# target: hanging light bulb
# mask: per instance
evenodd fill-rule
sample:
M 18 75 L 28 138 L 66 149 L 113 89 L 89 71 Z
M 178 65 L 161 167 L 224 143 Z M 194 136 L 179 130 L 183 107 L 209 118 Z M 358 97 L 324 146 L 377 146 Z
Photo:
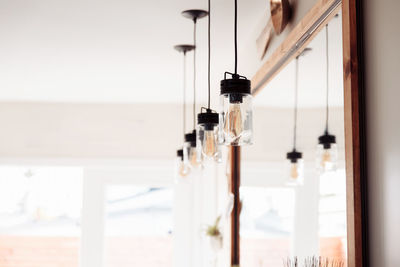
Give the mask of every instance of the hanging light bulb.
M 210 107 L 211 103 L 211 82 L 210 84 L 211 54 L 210 36 L 211 30 L 211 9 L 210 0 L 208 0 L 208 108 L 202 108 L 200 113 L 198 115 L 198 142 L 200 146 L 201 155 L 207 159 L 212 159 L 221 163 L 222 157 L 219 145 L 219 130 L 218 126 L 219 122 L 219 114 L 212 111 Z M 202 112 L 204 110 L 207 112 Z
M 225 136 L 226 144 L 235 145 L 251 144 L 251 129 L 246 128 L 246 120 L 250 122 L 251 120 L 251 106 L 248 110 L 243 102 L 244 95 L 230 92 L 224 95 L 222 99 L 223 103 L 224 109 L 224 114 L 225 114 L 223 127 Z M 229 102 L 225 101 L 229 99 Z M 249 95 L 250 99 L 252 97 Z
M 287 184 L 290 185 L 299 185 L 303 184 L 304 176 L 303 178 L 304 164 L 302 157 L 302 153 L 299 152 L 294 149 L 291 152 L 287 153 L 287 157 L 289 164 L 288 169 L 289 171 Z
M 299 56 L 296 57 L 295 62 L 295 79 L 294 102 L 294 117 L 293 140 L 293 147 L 292 151 L 287 153 L 286 156 L 289 164 L 288 168 L 289 172 L 287 177 L 287 185 L 299 185 L 303 184 L 303 177 L 304 165 L 302 157 L 302 153 L 296 150 L 297 134 L 297 121 L 298 99 L 298 73 L 299 69 L 298 67 L 299 57 L 303 55 L 307 52 L 311 50 L 310 48 L 305 48 Z
M 197 137 L 196 130 L 193 130 L 192 132 L 185 135 L 184 153 L 186 153 L 187 157 L 187 161 L 189 165 L 193 168 L 198 168 L 202 166 L 201 161 L 199 158 L 199 154 L 197 150 L 198 149 L 196 139 Z
M 177 149 L 177 157 L 176 162 L 178 177 L 184 178 L 185 177 L 189 175 L 190 171 L 190 167 L 186 164 L 185 164 L 184 160 L 183 149 L 179 149 L 178 151 Z
M 300 172 L 298 168 L 298 164 L 297 162 L 290 164 L 292 165 L 290 169 L 291 169 L 290 174 L 290 178 L 294 180 L 298 180 L 299 176 L 300 176 Z
M 183 131 L 183 137 L 185 142 L 186 119 L 186 53 L 195 49 L 194 45 L 181 44 L 183 45 L 178 45 L 174 46 L 174 49 L 178 51 L 183 53 L 183 103 L 182 108 L 183 108 L 182 112 L 183 118 L 182 117 L 183 125 L 182 129 Z M 188 162 L 188 158 L 187 151 L 184 149 L 181 149 L 177 150 L 177 158 L 176 162 L 178 177 L 186 177 L 190 172 L 190 166 Z
M 213 159 L 218 162 L 222 161 L 221 160 L 221 153 L 219 143 L 219 129 L 218 127 L 219 117 L 218 113 L 212 112 L 212 109 L 206 109 L 206 112 L 198 114 L 198 123 L 199 141 L 201 145 L 201 151 L 203 156 L 208 159 Z
M 235 73 L 225 72 L 224 76 L 224 80 L 221 81 L 221 113 L 220 126 L 224 133 L 223 137 L 225 145 L 238 146 L 252 144 L 252 107 L 251 82 L 245 77 L 237 74 L 237 0 L 235 0 L 235 21 L 234 19 L 235 27 L 234 35 L 235 51 Z M 226 78 L 227 73 L 231 75 L 231 79 Z
M 337 166 L 338 153 L 337 150 L 336 138 L 333 134 L 332 136 L 326 129 L 325 133 L 318 138 L 319 142 L 318 146 L 317 147 L 317 169 L 321 172 L 331 171 L 335 171 Z
M 329 122 L 329 48 L 328 46 L 329 42 L 328 27 L 328 23 L 326 26 L 326 88 L 326 121 L 325 130 L 323 135 L 319 136 L 318 141 L 317 152 L 316 159 L 317 157 L 316 166 L 321 173 L 329 171 L 335 171 L 337 166 L 338 155 L 336 141 L 336 137 L 330 134 L 328 130 Z
M 212 128 L 205 127 L 207 128 L 204 129 L 203 140 L 202 152 L 206 157 L 210 158 L 214 157 L 218 150 L 217 141 L 217 137 Z
M 245 78 L 243 79 L 233 73 L 232 79 L 224 79 L 221 83 L 221 92 L 222 120 L 220 120 L 221 126 L 224 132 L 224 143 L 227 145 L 238 146 L 252 144 L 252 97 L 250 93 L 250 81 Z
M 193 168 L 197 168 L 202 166 L 202 153 L 199 152 L 200 148 L 197 144 L 196 139 L 197 141 L 196 122 L 196 50 L 194 50 L 193 57 L 193 131 L 185 135 L 185 147 L 188 154 L 190 164 Z M 208 11 L 197 9 L 189 9 L 191 10 L 186 10 L 182 12 L 183 16 L 192 20 L 194 25 L 193 35 L 194 47 L 197 43 L 196 38 L 197 20 L 205 17 L 208 15 Z

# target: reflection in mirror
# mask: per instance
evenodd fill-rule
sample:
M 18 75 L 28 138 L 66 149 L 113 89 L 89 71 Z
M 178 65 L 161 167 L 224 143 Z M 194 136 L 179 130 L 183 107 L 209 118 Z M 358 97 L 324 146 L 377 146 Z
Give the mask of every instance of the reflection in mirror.
M 255 113 L 254 146 L 243 148 L 242 186 L 241 192 L 243 204 L 241 220 L 241 231 L 242 237 L 241 254 L 243 266 L 282 266 L 282 260 L 286 258 L 319 256 L 346 261 L 347 256 L 346 215 L 346 184 L 344 138 L 344 106 L 342 56 L 342 30 L 340 14 L 328 22 L 328 44 L 326 28 L 322 29 L 307 46 L 312 50 L 297 60 L 298 67 L 297 116 L 294 117 L 296 77 L 296 60 L 292 60 L 278 75 L 266 85 L 254 99 Z M 297 123 L 295 128 L 296 138 L 296 150 L 301 152 L 304 163 L 304 183 L 287 184 L 290 171 L 286 153 L 292 151 L 295 119 Z M 327 137 L 318 139 L 326 133 L 327 102 L 329 123 L 328 133 L 335 136 L 335 142 L 324 142 Z M 327 83 L 329 83 L 329 90 L 327 95 Z M 336 147 L 338 151 L 329 150 Z M 336 166 L 333 164 L 337 156 Z

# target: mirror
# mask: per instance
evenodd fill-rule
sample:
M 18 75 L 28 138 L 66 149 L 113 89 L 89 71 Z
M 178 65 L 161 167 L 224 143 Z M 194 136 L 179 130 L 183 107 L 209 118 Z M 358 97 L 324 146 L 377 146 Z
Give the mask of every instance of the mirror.
M 243 204 L 241 223 L 242 249 L 241 253 L 244 266 L 280 266 L 283 257 L 306 257 L 319 256 L 346 261 L 346 185 L 344 131 L 344 109 L 342 57 L 342 27 L 340 15 L 329 21 L 328 31 L 329 81 L 328 103 L 329 107 L 329 132 L 336 136 L 338 158 L 336 171 L 320 172 L 317 160 L 317 151 L 318 137 L 324 133 L 326 121 L 326 70 L 326 28 L 319 32 L 306 48 L 310 50 L 291 61 L 266 85 L 254 99 L 255 115 L 254 146 L 244 147 L 242 151 L 242 189 L 241 193 Z M 298 69 L 297 94 L 297 109 L 296 149 L 302 153 L 304 163 L 303 180 L 293 184 L 290 162 L 286 158 L 286 153 L 291 151 L 293 147 L 296 74 L 296 60 Z M 268 257 L 264 252 L 269 250 Z
M 243 203 L 241 217 L 241 266 L 282 266 L 282 259 L 298 257 L 301 262 L 308 257 L 318 256 L 344 263 L 347 262 L 346 199 L 346 170 L 344 104 L 342 34 L 342 26 L 341 13 L 329 20 L 326 27 L 316 34 L 307 46 L 307 51 L 292 60 L 258 92 L 254 99 L 254 141 L 255 145 L 242 148 L 241 198 Z M 321 157 L 328 161 L 336 155 L 318 155 L 318 137 L 323 135 L 326 127 L 327 104 L 328 102 L 328 116 L 329 134 L 335 135 L 337 148 L 337 166 L 325 171 L 321 169 Z M 286 157 L 286 153 L 292 151 L 294 144 L 294 131 L 296 131 L 296 150 L 302 153 L 303 169 L 298 169 L 293 173 L 292 165 Z M 297 65 L 297 116 L 295 112 L 296 81 L 296 63 Z M 327 100 L 327 76 L 329 88 Z M 327 75 L 327 57 L 329 70 Z

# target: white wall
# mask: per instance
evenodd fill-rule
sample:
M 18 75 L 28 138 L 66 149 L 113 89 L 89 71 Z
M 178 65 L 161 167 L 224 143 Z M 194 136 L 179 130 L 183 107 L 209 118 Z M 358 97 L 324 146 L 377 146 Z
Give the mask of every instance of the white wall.
M 182 143 L 181 106 L 172 104 L 110 104 L 88 103 L 47 103 L 41 102 L 35 103 L 9 102 L 0 104 L 0 161 L 9 160 L 19 161 L 24 158 L 79 159 L 144 159 L 173 159 L 178 148 Z M 255 141 L 257 145 L 246 149 L 246 160 L 271 161 L 281 161 L 291 147 L 292 137 L 293 109 L 257 107 L 255 111 Z M 299 110 L 299 147 L 310 158 L 314 155 L 317 137 L 323 132 L 324 110 L 320 108 Z M 337 135 L 339 147 L 343 149 L 343 108 L 333 107 L 331 111 L 331 129 Z M 190 125 L 188 117 L 188 123 L 187 132 Z M 266 140 L 265 135 L 271 136 Z
M 379 1 L 364 1 L 364 24 L 366 69 L 367 127 L 368 177 L 369 232 L 370 260 L 372 267 L 400 267 L 400 193 L 400 122 L 399 117 L 400 110 L 399 101 L 400 97 L 399 82 L 399 73 L 400 54 L 399 50 L 400 34 L 400 19 L 398 11 L 400 10 L 400 0 L 381 0 Z
M 32 103 L 16 102 L 0 103 L 0 122 L 1 126 L 0 137 L 0 158 L 105 158 L 174 159 L 177 148 L 182 142 L 181 106 L 172 104 L 120 104 L 80 103 L 52 103 L 36 102 Z

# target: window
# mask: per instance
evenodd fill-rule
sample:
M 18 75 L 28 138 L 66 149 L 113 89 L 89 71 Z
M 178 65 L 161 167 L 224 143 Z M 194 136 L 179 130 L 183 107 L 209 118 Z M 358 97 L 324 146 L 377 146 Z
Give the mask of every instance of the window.
M 80 214 L 82 206 L 82 169 L 70 167 L 36 167 L 2 166 L 0 170 L 0 262 L 5 263 L 10 267 L 53 266 L 59 266 L 78 267 L 78 262 L 80 231 Z
M 320 254 L 325 257 L 346 259 L 347 244 L 346 221 L 346 176 L 344 168 L 333 172 L 326 173 L 320 177 L 320 192 L 319 215 Z
M 171 235 L 173 222 L 172 210 L 173 200 L 173 189 L 165 187 L 152 187 L 129 185 L 109 185 L 106 191 L 106 226 L 105 230 L 106 246 L 106 266 L 109 267 L 147 266 L 151 267 L 172 266 L 172 239 Z
M 250 187 L 242 186 L 241 193 L 243 205 L 241 216 L 241 238 L 242 242 L 241 249 L 242 266 L 247 267 L 278 266 L 282 266 L 282 259 L 286 258 L 290 255 L 291 243 L 291 238 L 293 230 L 294 210 L 294 190 L 290 188 L 278 188 Z

